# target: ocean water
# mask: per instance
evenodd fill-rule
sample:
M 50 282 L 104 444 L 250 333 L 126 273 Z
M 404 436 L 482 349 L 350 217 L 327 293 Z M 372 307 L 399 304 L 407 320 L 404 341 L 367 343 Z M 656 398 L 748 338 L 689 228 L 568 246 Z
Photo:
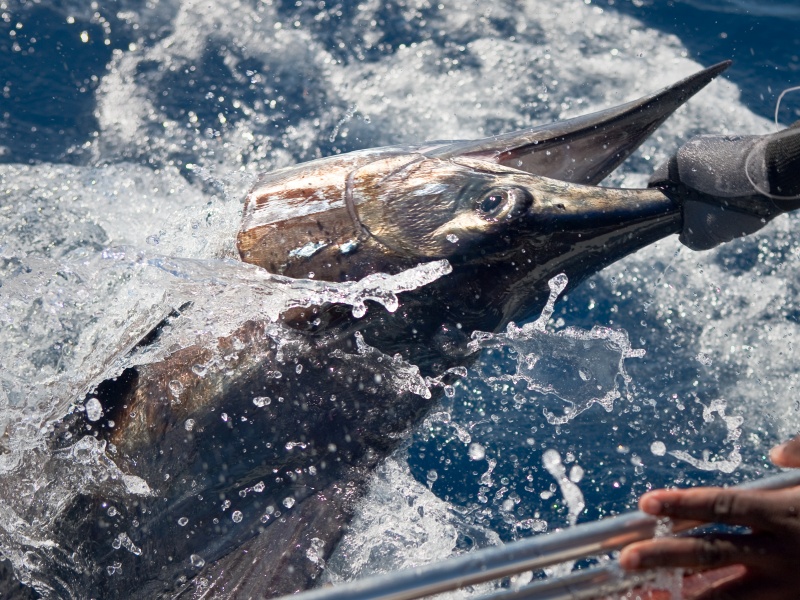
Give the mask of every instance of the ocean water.
M 205 278 L 232 250 L 242 198 L 258 173 L 348 150 L 431 139 L 466 139 L 500 133 L 608 107 L 650 92 L 720 60 L 734 58 L 734 66 L 675 115 L 605 184 L 642 187 L 655 167 L 692 136 L 705 133 L 762 133 L 773 130 L 777 96 L 800 83 L 800 11 L 792 2 L 690 1 L 441 2 L 422 0 L 343 2 L 141 0 L 0 2 L 0 322 L 0 431 L 4 432 L 0 462 L 0 552 L 24 571 L 23 549 L 45 531 L 41 523 L 18 519 L 42 482 L 21 476 L 39 457 L 48 428 L 101 379 L 121 370 L 127 348 L 189 294 L 215 308 L 215 318 L 201 324 L 211 335 L 223 333 L 239 317 L 207 289 Z M 479 546 L 531 535 L 631 509 L 642 492 L 656 486 L 737 482 L 769 471 L 766 453 L 772 444 L 800 430 L 794 344 L 800 323 L 798 218 L 786 214 L 753 236 L 698 254 L 669 238 L 626 258 L 585 282 L 555 304 L 549 329 L 606 327 L 625 332 L 633 350 L 612 382 L 613 397 L 557 424 L 568 405 L 562 398 L 504 377 L 516 369 L 515 355 L 503 347 L 488 352 L 377 474 L 361 513 L 327 570 L 334 581 L 432 560 Z M 114 474 L 114 463 L 101 462 L 60 484 L 75 491 L 91 487 L 93 479 Z M 786 94 L 777 115 L 781 127 L 800 118 L 800 94 Z M 227 262 L 231 278 L 251 276 Z M 148 269 L 169 259 L 179 267 Z

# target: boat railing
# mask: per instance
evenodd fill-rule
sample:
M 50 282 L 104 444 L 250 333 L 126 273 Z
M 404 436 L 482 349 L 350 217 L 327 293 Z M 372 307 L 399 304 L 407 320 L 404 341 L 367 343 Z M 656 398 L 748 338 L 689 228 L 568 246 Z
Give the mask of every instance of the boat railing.
M 708 524 L 695 521 L 662 520 L 640 511 L 634 511 L 557 531 L 471 552 L 426 565 L 368 577 L 358 580 L 320 588 L 285 597 L 294 600 L 413 600 L 542 569 L 569 561 L 607 555 L 631 543 L 651 538 L 664 532 L 680 533 Z M 626 573 L 611 558 L 604 565 L 575 571 L 565 576 L 536 580 L 522 587 L 503 589 L 481 596 L 479 600 L 577 600 L 601 597 L 645 584 L 655 578 L 656 572 Z M 782 472 L 738 485 L 734 489 L 770 490 L 800 485 L 800 469 Z

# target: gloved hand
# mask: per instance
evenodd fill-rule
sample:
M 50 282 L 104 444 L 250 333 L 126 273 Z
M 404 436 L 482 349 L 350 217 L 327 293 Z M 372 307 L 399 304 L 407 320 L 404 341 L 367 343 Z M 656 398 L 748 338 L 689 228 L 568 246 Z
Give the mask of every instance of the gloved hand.
M 683 204 L 683 228 L 679 240 L 693 250 L 710 249 L 720 244 L 756 231 L 782 212 L 800 208 L 800 121 L 783 131 L 763 136 L 700 136 L 689 141 L 668 161 L 659 167 L 650 179 L 649 186 L 663 189 L 665 193 L 676 195 Z

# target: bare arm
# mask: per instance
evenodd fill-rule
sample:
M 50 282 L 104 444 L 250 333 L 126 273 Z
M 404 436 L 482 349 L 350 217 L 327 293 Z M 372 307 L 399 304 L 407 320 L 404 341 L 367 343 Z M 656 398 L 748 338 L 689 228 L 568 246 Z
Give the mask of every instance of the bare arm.
M 800 598 L 800 487 L 768 491 L 699 488 L 686 490 L 657 490 L 644 495 L 639 504 L 641 510 L 654 515 L 750 527 L 752 534 L 725 534 L 649 540 L 628 546 L 621 552 L 620 563 L 627 570 L 661 567 L 679 567 L 702 570 L 739 565 L 743 567 L 736 577 L 719 581 L 702 592 L 697 598 L 735 600 L 741 599 L 778 600 Z M 788 442 L 773 449 L 770 455 L 772 462 L 782 467 L 800 467 L 800 435 Z

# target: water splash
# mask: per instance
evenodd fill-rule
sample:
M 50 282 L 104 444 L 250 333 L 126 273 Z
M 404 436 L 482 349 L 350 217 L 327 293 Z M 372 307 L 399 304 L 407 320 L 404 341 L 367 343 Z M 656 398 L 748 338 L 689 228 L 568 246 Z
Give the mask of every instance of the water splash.
M 436 411 L 427 416 L 421 427 L 425 429 L 431 430 L 447 428 L 451 429 L 455 438 L 465 445 L 471 444 L 472 439 L 468 429 L 458 422 L 453 420 L 451 413 L 448 411 Z M 470 448 L 470 456 L 473 457 L 474 452 Z M 477 458 L 472 458 L 476 460 L 483 458 L 483 454 Z
M 568 509 L 568 523 L 570 527 L 575 525 L 579 516 L 587 506 L 582 492 L 577 484 L 582 477 L 582 471 L 574 465 L 568 477 L 565 466 L 558 451 L 549 448 L 542 456 L 542 464 L 551 476 L 556 480 Z M 575 561 L 567 561 L 544 570 L 549 577 L 557 577 L 567 575 L 573 568 Z
M 272 274 L 258 267 L 237 261 L 216 261 L 154 257 L 148 263 L 174 276 L 179 281 L 174 284 L 180 289 L 180 281 L 186 281 L 187 293 L 194 292 L 196 302 L 218 302 L 220 295 L 236 296 L 238 304 L 250 306 L 254 302 L 258 310 L 252 316 L 276 321 L 281 314 L 292 308 L 338 303 L 350 305 L 354 316 L 359 319 L 366 314 L 366 301 L 370 300 L 380 304 L 391 313 L 399 307 L 398 293 L 413 290 L 430 283 L 452 271 L 450 264 L 445 260 L 424 263 L 395 275 L 380 273 L 371 274 L 358 281 L 337 283 L 304 279 L 296 279 Z M 201 296 L 198 292 L 200 286 L 207 286 L 206 294 Z M 217 328 L 216 335 L 227 335 Z M 242 293 L 251 296 L 242 298 Z
M 463 551 L 463 536 L 468 535 L 472 543 L 481 547 L 500 543 L 497 535 L 480 527 L 466 523 L 450 504 L 436 497 L 427 487 L 411 477 L 403 456 L 396 456 L 387 460 L 376 472 L 367 497 L 342 542 L 328 561 L 323 580 L 334 583 L 362 578 L 371 574 L 386 572 L 428 564 Z M 493 588 L 492 584 L 482 584 L 474 588 L 471 592 L 486 592 Z M 464 597 L 464 590 L 440 596 L 452 600 Z
M 567 285 L 567 276 L 561 273 L 549 281 L 550 296 L 539 318 L 520 327 L 510 322 L 505 333 L 474 332 L 469 346 L 474 350 L 489 348 L 509 349 L 516 357 L 516 372 L 509 374 L 483 377 L 486 382 L 510 381 L 515 383 L 524 382 L 529 390 L 555 396 L 567 404 L 562 416 L 545 410 L 547 421 L 555 425 L 567 423 L 596 403 L 608 412 L 612 410 L 615 400 L 620 398 L 631 379 L 624 367 L 625 359 L 644 356 L 644 350 L 632 348 L 626 331 L 594 326 L 590 331 L 570 327 L 554 332 L 548 330 L 547 325 L 552 316 L 555 302 Z
M 703 420 L 707 423 L 712 423 L 716 420 L 715 412 L 725 425 L 727 433 L 724 443 L 732 443 L 733 447 L 726 457 L 714 456 L 710 450 L 702 450 L 702 458 L 696 458 L 686 451 L 680 450 L 670 451 L 669 454 L 692 465 L 696 468 L 705 471 L 718 471 L 724 473 L 731 473 L 737 469 L 742 461 L 738 440 L 741 434 L 740 428 L 744 421 L 743 417 L 736 415 L 730 416 L 726 415 L 727 404 L 725 400 L 717 399 L 703 408 Z
M 358 281 L 337 284 L 311 280 L 297 280 L 270 274 L 254 266 L 232 260 L 165 257 L 127 249 L 117 249 L 83 254 L 67 259 L 25 258 L 3 282 L 0 292 L 0 321 L 14 325 L 3 332 L 0 347 L 6 362 L 0 380 L 0 405 L 7 408 L 0 417 L 0 432 L 31 421 L 20 412 L 45 402 L 50 407 L 38 429 L 47 428 L 48 419 L 62 417 L 73 400 L 81 399 L 101 381 L 119 373 L 129 365 L 159 361 L 175 349 L 197 344 L 213 347 L 218 339 L 229 335 L 248 320 L 277 322 L 281 314 L 292 308 L 337 303 L 351 305 L 355 316 L 364 316 L 368 299 L 393 312 L 399 305 L 398 294 L 427 284 L 452 271 L 446 260 L 426 263 L 395 275 L 375 274 Z M 161 335 L 169 341 L 129 354 L 140 340 L 166 319 Z M 97 416 L 98 404 L 90 400 L 86 407 L 91 416 Z M 203 372 L 214 365 L 196 365 L 196 370 Z M 181 396 L 176 381 L 175 396 Z
M 431 393 L 421 375 L 418 367 L 405 361 L 400 354 L 389 356 L 370 346 L 365 342 L 361 333 L 357 332 L 355 336 L 357 345 L 358 355 L 347 354 L 339 350 L 333 351 L 332 356 L 343 359 L 347 362 L 362 362 L 365 358 L 374 367 L 375 383 L 385 385 L 397 392 L 403 392 L 407 391 L 427 399 L 431 397 Z
M 278 318 L 288 308 L 335 303 L 349 304 L 362 315 L 368 299 L 393 312 L 399 305 L 398 294 L 425 284 L 451 271 L 447 261 L 430 263 L 395 275 L 374 275 L 359 281 L 340 284 L 276 277 L 245 264 L 223 259 L 166 257 L 124 249 L 109 249 L 98 252 L 83 251 L 61 259 L 22 257 L 0 288 L 0 320 L 14 325 L 3 330 L 0 345 L 6 359 L 0 383 L 0 430 L 3 434 L 0 458 L 0 552 L 14 564 L 21 579 L 46 592 L 47 565 L 55 560 L 70 564 L 71 558 L 49 543 L 48 525 L 57 521 L 78 494 L 96 494 L 119 497 L 150 495 L 152 483 L 122 472 L 115 462 L 115 448 L 91 436 L 73 439 L 71 445 L 54 452 L 48 443 L 61 420 L 72 411 L 86 411 L 90 421 L 102 418 L 102 408 L 97 400 L 85 398 L 102 381 L 120 374 L 125 368 L 162 360 L 176 350 L 196 344 L 208 350 L 210 359 L 192 367 L 198 378 L 225 368 L 224 351 L 218 340 L 250 321 L 263 322 L 264 332 L 291 357 L 299 341 Z M 358 360 L 373 360 L 385 366 L 384 384 L 430 397 L 430 392 L 417 368 L 396 357 L 381 356 L 358 337 Z M 113 547 L 137 554 L 143 552 L 126 537 L 117 537 Z M 169 385 L 171 402 L 178 403 L 186 387 L 176 380 Z M 158 326 L 158 342 L 138 348 L 139 341 Z M 109 574 L 119 574 L 118 566 L 108 564 Z M 182 424 L 187 431 L 195 429 L 193 421 Z M 304 441 L 286 447 L 305 447 Z
M 574 526 L 577 522 L 578 517 L 582 513 L 586 506 L 585 500 L 583 494 L 577 484 L 582 479 L 582 470 L 576 469 L 577 465 L 572 468 L 569 477 L 567 474 L 566 467 L 562 461 L 560 454 L 556 450 L 550 449 L 543 454 L 542 461 L 544 467 L 556 481 L 567 505 L 568 509 L 568 522 L 570 526 Z

